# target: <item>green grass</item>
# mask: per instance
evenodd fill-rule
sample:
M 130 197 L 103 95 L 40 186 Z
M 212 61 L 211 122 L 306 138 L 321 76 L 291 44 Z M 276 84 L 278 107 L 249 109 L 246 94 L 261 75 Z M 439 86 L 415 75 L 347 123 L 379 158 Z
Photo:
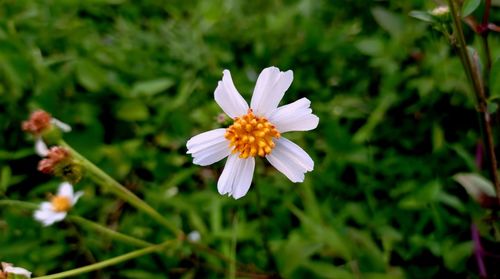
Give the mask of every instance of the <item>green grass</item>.
M 74 128 L 64 140 L 186 232 L 199 230 L 202 242 L 225 256 L 251 266 L 254 272 L 278 273 L 285 278 L 433 278 L 458 277 L 479 278 L 472 250 L 470 224 L 480 223 L 485 213 L 451 177 L 458 172 L 475 172 L 474 158 L 480 135 L 473 95 L 457 58 L 440 34 L 422 22 L 408 16 L 411 10 L 428 10 L 434 7 L 430 1 L 312 1 L 241 1 L 152 1 L 101 0 L 83 1 L 4 1 L 0 3 L 0 198 L 36 202 L 55 192 L 59 181 L 36 171 L 39 157 L 34 154 L 32 139 L 19 128 L 32 110 L 41 107 Z M 294 71 L 294 80 L 281 105 L 305 96 L 312 101 L 312 111 L 321 118 L 317 130 L 291 133 L 286 136 L 304 148 L 315 161 L 315 170 L 307 175 L 304 183 L 294 184 L 263 160 L 258 160 L 250 193 L 239 201 L 218 195 L 216 184 L 224 162 L 207 167 L 197 167 L 186 153 L 185 141 L 203 131 L 220 127 L 215 118 L 222 112 L 212 97 L 223 70 L 229 68 L 237 88 L 248 102 L 260 70 L 271 65 Z M 38 276 L 77 268 L 133 251 L 135 247 L 120 243 L 68 221 L 45 228 L 33 220 L 31 210 L 3 205 L 0 212 L 0 259 L 28 269 Z M 187 246 L 179 246 L 158 254 L 146 256 L 85 275 L 80 278 L 224 278 L 243 270 L 212 254 Z M 95 185 L 87 178 L 76 186 L 86 192 L 72 213 L 151 243 L 161 243 L 172 235 L 151 219 Z M 498 35 L 492 33 L 490 42 L 494 57 L 500 56 Z M 466 28 L 468 42 L 481 49 L 480 41 Z M 484 240 L 498 246 L 485 229 Z M 499 272 L 497 267 L 488 263 L 489 272 Z M 492 12 L 492 21 L 499 22 L 498 13 Z

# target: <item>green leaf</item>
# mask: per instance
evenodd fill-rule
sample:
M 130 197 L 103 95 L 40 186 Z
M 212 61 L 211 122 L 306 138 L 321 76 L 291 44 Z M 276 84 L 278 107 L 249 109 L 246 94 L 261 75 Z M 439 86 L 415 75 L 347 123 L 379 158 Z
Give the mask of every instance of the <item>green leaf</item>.
M 422 11 L 412 11 L 408 14 L 412 17 L 420 20 L 426 22 L 431 23 L 435 23 L 436 21 L 428 12 Z
M 106 78 L 107 73 L 104 69 L 92 62 L 88 60 L 82 60 L 77 63 L 76 70 L 76 74 L 78 82 L 86 89 L 92 92 L 100 91 L 107 81 Z
M 349 279 L 356 277 L 346 270 L 346 268 L 338 267 L 329 263 L 322 262 L 318 261 L 307 261 L 302 265 L 308 269 L 319 277 L 321 278 L 325 278 L 340 279 L 344 278 Z
M 0 192 L 5 192 L 7 189 L 10 183 L 11 173 L 12 175 L 11 170 L 9 166 L 3 166 L 3 167 L 0 172 Z
M 143 81 L 135 83 L 132 89 L 131 95 L 134 96 L 144 95 L 147 96 L 152 96 L 162 92 L 173 86 L 175 82 L 171 79 L 166 78 L 163 78 L 159 79 L 151 80 L 147 81 Z
M 355 45 L 358 50 L 365 55 L 374 56 L 381 54 L 384 50 L 384 45 L 381 39 L 379 38 L 368 38 L 360 40 L 356 45 Z
M 464 266 L 467 260 L 471 255 L 473 251 L 473 245 L 472 241 L 452 245 L 450 244 L 443 252 L 443 257 L 445 266 L 452 270 L 460 271 L 464 269 Z
M 391 34 L 391 36 L 397 37 L 401 35 L 403 30 L 403 22 L 400 16 L 381 7 L 376 7 L 372 9 L 372 13 L 376 22 L 385 30 Z
M 491 68 L 490 75 L 490 86 L 491 98 L 499 98 L 500 96 L 500 83 L 499 79 L 500 75 L 500 57 L 497 57 L 493 63 Z
M 472 75 L 473 73 L 475 79 L 479 81 L 481 88 L 483 87 L 483 81 L 482 77 L 483 67 L 481 60 L 478 53 L 473 47 L 469 46 L 467 46 L 468 53 L 472 68 Z
M 146 105 L 140 101 L 132 100 L 124 100 L 118 104 L 116 114 L 117 118 L 127 121 L 138 121 L 145 120 L 150 116 L 149 111 Z
M 465 0 L 463 4 L 461 12 L 461 16 L 464 18 L 471 14 L 479 7 L 481 0 Z
M 473 173 L 459 173 L 455 175 L 452 178 L 465 188 L 469 195 L 475 199 L 479 198 L 483 194 L 490 197 L 495 197 L 496 193 L 493 185 L 490 181 L 483 177 L 477 174 Z

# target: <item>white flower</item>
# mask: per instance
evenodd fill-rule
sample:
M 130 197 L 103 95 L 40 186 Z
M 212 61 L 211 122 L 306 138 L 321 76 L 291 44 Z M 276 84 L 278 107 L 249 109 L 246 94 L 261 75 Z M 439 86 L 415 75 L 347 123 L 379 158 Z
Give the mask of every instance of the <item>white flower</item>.
M 2 268 L 6 278 L 16 277 L 14 278 L 31 278 L 31 272 L 23 268 L 19 267 L 15 267 L 11 264 L 2 262 Z M 19 276 L 9 276 L 10 274 L 17 275 Z M 2 271 L 0 269 L 0 275 L 2 275 Z
M 187 239 L 192 242 L 200 242 L 201 238 L 201 234 L 197 231 L 196 230 L 191 232 L 187 235 Z
M 441 6 L 437 7 L 431 11 L 430 10 L 431 15 L 438 17 L 440 17 L 449 14 L 449 7 L 447 6 Z
M 41 202 L 39 209 L 34 212 L 34 218 L 45 226 L 49 226 L 56 222 L 63 220 L 66 216 L 68 211 L 75 205 L 77 201 L 84 193 L 80 191 L 75 193 L 74 194 L 73 187 L 69 182 L 64 182 L 60 184 L 57 195 L 51 198 L 51 202 Z
M 222 78 L 215 91 L 215 100 L 225 113 L 235 121 L 228 129 L 217 129 L 206 132 L 193 137 L 187 142 L 188 154 L 192 155 L 194 163 L 203 166 L 209 165 L 228 157 L 225 167 L 218 181 L 218 190 L 221 195 L 227 194 L 236 199 L 243 197 L 249 190 L 253 175 L 255 164 L 254 156 L 265 157 L 272 165 L 286 176 L 293 182 L 303 182 L 305 173 L 313 170 L 314 162 L 306 152 L 297 145 L 281 136 L 282 133 L 293 131 L 304 131 L 311 130 L 317 127 L 319 118 L 312 113 L 309 100 L 305 98 L 300 99 L 290 104 L 278 107 L 279 103 L 292 82 L 294 73 L 290 70 L 282 73 L 277 67 L 270 67 L 263 70 L 258 78 L 249 107 L 237 90 L 234 85 L 229 71 L 224 69 Z

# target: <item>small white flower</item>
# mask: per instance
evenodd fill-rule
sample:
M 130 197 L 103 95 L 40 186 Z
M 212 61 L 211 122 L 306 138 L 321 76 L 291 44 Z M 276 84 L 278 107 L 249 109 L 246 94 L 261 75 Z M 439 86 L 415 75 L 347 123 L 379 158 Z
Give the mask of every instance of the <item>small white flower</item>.
M 187 235 L 187 239 L 192 242 L 199 242 L 201 239 L 201 234 L 197 231 L 196 230 L 191 232 Z
M 447 6 L 441 6 L 437 7 L 431 11 L 430 10 L 431 15 L 438 17 L 440 17 L 449 14 L 449 7 Z
M 16 278 L 31 278 L 31 272 L 23 268 L 19 267 L 15 267 L 11 264 L 2 262 L 2 266 L 3 272 L 7 278 L 15 277 Z M 0 269 L 0 274 L 1 275 L 2 275 L 1 272 L 2 273 Z M 14 276 L 8 276 L 10 275 L 16 275 Z
M 39 209 L 34 212 L 34 218 L 45 226 L 49 226 L 56 222 L 63 220 L 66 216 L 68 211 L 75 205 L 77 201 L 84 193 L 80 191 L 75 193 L 74 194 L 73 187 L 69 182 L 64 182 L 60 184 L 57 195 L 51 198 L 51 202 L 41 202 Z
M 307 131 L 316 128 L 320 119 L 312 113 L 309 100 L 305 98 L 300 99 L 290 104 L 278 107 L 279 103 L 292 82 L 294 73 L 290 70 L 282 73 L 277 67 L 270 67 L 263 70 L 258 78 L 249 107 L 235 87 L 228 69 L 223 71 L 223 78 L 219 82 L 214 94 L 215 100 L 225 113 L 235 121 L 228 129 L 217 129 L 206 132 L 193 137 L 187 142 L 188 154 L 192 155 L 194 163 L 203 166 L 209 165 L 228 157 L 225 167 L 218 181 L 218 190 L 221 195 L 227 194 L 236 199 L 243 197 L 249 190 L 253 175 L 255 164 L 254 156 L 265 157 L 272 165 L 286 176 L 293 182 L 303 182 L 305 173 L 314 169 L 314 162 L 304 150 L 292 142 L 281 136 L 282 133 L 293 131 Z

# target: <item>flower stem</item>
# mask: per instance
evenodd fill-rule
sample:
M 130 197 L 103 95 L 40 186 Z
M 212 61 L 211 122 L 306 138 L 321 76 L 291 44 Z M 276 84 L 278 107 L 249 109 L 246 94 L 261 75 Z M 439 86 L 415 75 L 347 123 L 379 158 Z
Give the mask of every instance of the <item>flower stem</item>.
M 0 207 L 3 206 L 7 206 L 20 207 L 28 209 L 34 210 L 38 208 L 38 205 L 34 203 L 21 201 L 15 200 L 10 200 L 4 199 L 6 200 L 0 200 Z
M 493 134 L 491 123 L 491 118 L 487 110 L 487 97 L 485 94 L 485 90 L 480 79 L 481 77 L 475 73 L 473 66 L 468 53 L 460 18 L 455 5 L 454 0 L 448 0 L 455 29 L 454 33 L 457 38 L 458 44 L 457 48 L 465 71 L 471 84 L 477 100 L 477 108 L 480 115 L 481 126 L 484 128 L 484 140 L 486 152 L 489 160 L 490 174 L 496 189 L 497 197 L 500 204 L 500 181 L 497 170 L 497 161 L 494 147 Z
M 164 217 L 148 204 L 138 197 L 99 168 L 80 154 L 65 142 L 62 139 L 58 144 L 68 149 L 76 159 L 80 160 L 85 169 L 94 180 L 98 184 L 113 192 L 113 193 L 139 210 L 144 212 L 173 233 L 179 238 L 183 238 L 184 233 L 170 222 L 169 220 Z
M 77 224 L 82 226 L 96 231 L 106 235 L 117 241 L 120 241 L 132 245 L 142 247 L 146 247 L 154 245 L 154 244 L 148 242 L 116 231 L 110 229 L 97 223 L 76 215 L 68 215 L 67 219 L 72 221 Z M 7 206 L 20 207 L 31 210 L 36 210 L 39 205 L 33 203 L 15 200 L 0 200 L 0 206 Z
M 160 244 L 151 246 L 138 250 L 119 256 L 106 260 L 93 264 L 87 266 L 74 269 L 55 274 L 38 277 L 32 279 L 53 279 L 70 277 L 100 269 L 139 257 L 145 255 L 163 250 L 164 249 L 169 246 L 171 246 L 177 242 L 177 240 L 170 240 Z
M 128 235 L 112 230 L 106 227 L 99 224 L 76 215 L 69 215 L 68 219 L 81 226 L 94 230 L 110 237 L 115 240 L 135 246 L 142 247 L 146 247 L 154 245 L 154 244 L 148 242 Z

